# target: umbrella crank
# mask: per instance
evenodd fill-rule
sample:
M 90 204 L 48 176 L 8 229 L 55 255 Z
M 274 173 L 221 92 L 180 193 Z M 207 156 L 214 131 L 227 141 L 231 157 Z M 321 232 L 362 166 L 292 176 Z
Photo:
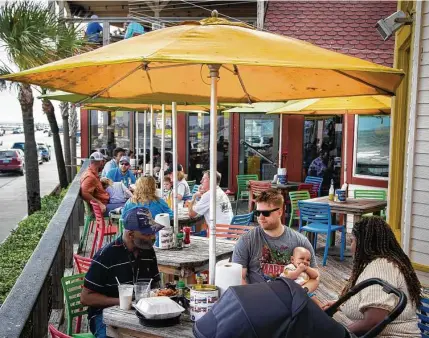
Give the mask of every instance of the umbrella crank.
M 217 179 L 217 155 L 216 151 L 212 151 L 210 158 L 210 199 L 209 234 L 209 284 L 214 285 L 215 281 L 216 255 L 216 201 Z M 217 88 L 219 77 L 220 64 L 210 64 L 208 67 L 210 71 L 211 85 L 210 108 L 210 149 L 214 150 L 217 146 Z

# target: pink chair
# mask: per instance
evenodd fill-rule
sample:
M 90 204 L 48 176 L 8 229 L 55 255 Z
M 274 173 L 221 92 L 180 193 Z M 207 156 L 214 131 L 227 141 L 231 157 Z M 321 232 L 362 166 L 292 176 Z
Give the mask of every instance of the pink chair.
M 48 328 L 52 338 L 72 338 L 72 337 L 63 333 L 59 331 L 51 324 L 50 324 Z
M 91 205 L 96 219 L 96 227 L 91 251 L 90 258 L 92 258 L 94 254 L 96 247 L 99 251 L 103 245 L 104 237 L 108 236 L 112 237 L 118 233 L 118 227 L 111 225 L 110 220 L 108 226 L 106 226 L 104 216 L 98 203 L 91 201 Z M 97 242 L 98 239 L 98 244 Z
M 75 263 L 75 264 L 79 274 L 86 273 L 87 273 L 88 270 L 92 262 L 92 259 L 75 254 L 73 255 Z

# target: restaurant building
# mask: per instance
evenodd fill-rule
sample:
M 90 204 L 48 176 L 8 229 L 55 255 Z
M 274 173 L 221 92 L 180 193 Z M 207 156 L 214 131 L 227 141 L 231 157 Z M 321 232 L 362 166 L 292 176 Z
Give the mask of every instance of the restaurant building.
M 223 175 L 221 186 L 236 191 L 236 174 L 257 173 L 261 179 L 271 179 L 277 170 L 272 164 L 258 156 L 240 142 L 244 140 L 258 149 L 275 164 L 279 162 L 279 126 L 282 122 L 282 166 L 287 167 L 290 181 L 304 181 L 309 166 L 321 149 L 328 150 L 333 165 L 332 176 L 326 182 L 333 178 L 337 187 L 345 181 L 351 186 L 350 191 L 361 186 L 387 189 L 388 183 L 389 159 L 390 116 L 350 117 L 348 125 L 348 141 L 343 140 L 343 118 L 338 116 L 328 116 L 316 119 L 302 116 L 286 116 L 220 112 L 218 119 L 217 153 L 218 159 L 218 169 Z M 383 42 L 374 28 L 376 22 L 395 11 L 397 2 L 322 1 L 270 1 L 265 4 L 264 29 L 278 34 L 282 34 L 308 41 L 319 46 L 388 66 L 393 66 L 394 40 Z M 141 156 L 143 145 L 143 112 L 112 112 L 92 110 L 81 110 L 82 157 L 87 157 L 91 150 L 100 149 L 109 154 L 117 146 L 133 149 L 138 141 Z M 179 131 L 177 135 L 179 163 L 183 164 L 189 180 L 200 180 L 203 171 L 209 168 L 209 116 L 202 114 L 178 114 Z M 218 2 L 203 5 L 208 9 L 217 9 L 221 13 L 256 26 L 257 16 L 256 2 Z M 207 16 L 209 12 L 198 7 L 190 7 L 185 13 L 176 2 L 172 1 L 158 13 L 162 24 L 181 19 L 199 19 Z M 96 13 L 102 18 L 111 15 L 106 12 L 115 2 L 108 2 L 107 7 L 86 5 L 87 1 L 73 1 L 74 6 L 78 4 L 89 14 Z M 160 149 L 160 113 L 154 112 L 154 147 Z M 171 122 L 167 116 L 167 151 L 171 150 Z M 348 163 L 342 163 L 344 143 L 348 145 Z M 128 7 L 128 2 L 123 11 L 123 16 L 127 15 L 127 10 L 136 15 L 142 11 Z

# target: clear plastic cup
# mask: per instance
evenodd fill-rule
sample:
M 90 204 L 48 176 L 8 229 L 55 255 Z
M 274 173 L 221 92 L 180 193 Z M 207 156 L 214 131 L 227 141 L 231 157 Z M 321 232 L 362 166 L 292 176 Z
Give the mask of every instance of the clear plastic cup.
M 137 302 L 141 299 L 150 297 L 150 286 L 149 288 L 150 283 L 148 282 L 137 282 L 134 286 L 135 297 L 135 301 Z
M 133 292 L 133 285 L 126 284 L 122 284 L 118 286 L 119 294 L 120 305 L 120 309 L 125 310 L 130 310 L 131 308 Z

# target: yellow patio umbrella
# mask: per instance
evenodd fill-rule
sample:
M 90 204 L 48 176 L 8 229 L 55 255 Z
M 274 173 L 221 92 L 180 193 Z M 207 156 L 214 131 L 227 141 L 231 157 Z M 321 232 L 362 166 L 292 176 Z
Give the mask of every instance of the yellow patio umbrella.
M 319 116 L 326 115 L 345 115 L 344 128 L 345 141 L 344 150 L 344 155 L 345 171 L 347 171 L 347 134 L 348 114 L 366 115 L 377 115 L 390 114 L 391 110 L 391 97 L 383 95 L 375 95 L 373 96 L 336 97 L 334 98 L 321 98 L 301 100 L 293 100 L 289 101 L 283 106 L 277 109 L 268 112 L 268 114 L 308 115 L 315 115 Z
M 148 103 L 160 104 L 170 102 L 201 104 L 211 103 L 210 122 L 211 148 L 216 150 L 217 120 L 217 102 L 243 102 L 280 101 L 318 97 L 327 97 L 382 94 L 393 95 L 403 76 L 403 71 L 386 67 L 324 49 L 296 39 L 256 30 L 242 23 L 234 23 L 217 17 L 214 10 L 214 17 L 197 22 L 190 22 L 158 30 L 97 49 L 90 52 L 11 75 L 3 78 L 100 98 L 133 99 Z M 211 284 L 215 277 L 215 239 L 216 175 L 210 175 L 210 237 L 209 246 L 210 256 L 209 271 Z M 210 172 L 216 172 L 216 155 L 214 151 L 210 159 Z M 176 109 L 173 103 L 173 124 Z

